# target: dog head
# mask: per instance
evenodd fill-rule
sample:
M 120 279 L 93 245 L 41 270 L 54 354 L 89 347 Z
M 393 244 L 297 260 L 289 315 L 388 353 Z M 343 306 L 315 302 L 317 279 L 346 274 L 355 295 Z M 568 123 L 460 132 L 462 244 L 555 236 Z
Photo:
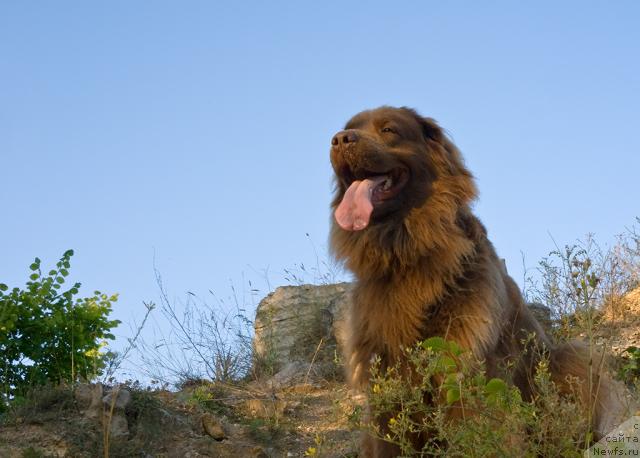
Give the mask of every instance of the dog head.
M 347 231 L 361 231 L 373 226 L 400 224 L 413 212 L 439 200 L 438 192 L 447 194 L 453 201 L 453 205 L 464 205 L 474 198 L 476 193 L 472 177 L 465 167 L 458 151 L 434 120 L 419 116 L 413 109 L 403 108 L 382 107 L 374 110 L 363 111 L 347 122 L 345 129 L 335 134 L 331 141 L 331 161 L 336 177 L 336 188 L 335 197 L 332 205 L 336 222 L 341 229 Z
M 439 258 L 461 259 L 474 251 L 465 221 L 469 221 L 470 203 L 476 196 L 476 187 L 472 176 L 465 166 L 460 153 L 433 119 L 420 117 L 413 109 L 382 107 L 360 113 L 352 118 L 331 140 L 331 161 L 335 174 L 335 191 L 332 207 L 334 218 L 330 236 L 332 254 L 360 278 L 373 278 L 395 272 L 431 257 L 436 250 L 440 252 Z M 458 265 L 460 261 L 452 261 L 452 265 Z

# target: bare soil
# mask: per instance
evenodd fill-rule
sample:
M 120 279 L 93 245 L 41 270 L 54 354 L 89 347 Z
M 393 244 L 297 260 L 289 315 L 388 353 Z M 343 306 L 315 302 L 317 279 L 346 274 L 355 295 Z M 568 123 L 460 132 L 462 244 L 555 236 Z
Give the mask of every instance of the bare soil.
M 108 422 L 108 418 L 89 419 L 73 400 L 68 388 L 48 388 L 51 392 L 45 403 L 40 399 L 31 402 L 30 406 L 11 414 L 0 428 L 0 458 L 69 457 L 221 457 L 299 457 L 304 456 L 357 457 L 357 430 L 361 409 L 361 400 L 338 382 L 325 382 L 298 385 L 277 391 L 269 390 L 255 382 L 245 386 L 233 386 L 203 383 L 184 388 L 180 392 L 132 390 L 133 403 L 125 409 L 130 435 L 120 438 L 105 437 L 103 421 Z M 211 437 L 212 425 L 220 426 L 224 437 Z

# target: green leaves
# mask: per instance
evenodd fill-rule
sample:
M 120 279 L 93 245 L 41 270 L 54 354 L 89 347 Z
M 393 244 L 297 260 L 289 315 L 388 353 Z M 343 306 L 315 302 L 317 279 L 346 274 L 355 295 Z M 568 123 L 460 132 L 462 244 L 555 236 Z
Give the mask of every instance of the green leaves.
M 623 379 L 628 379 L 630 382 L 637 378 L 640 378 L 640 348 L 633 346 L 629 346 L 625 351 L 629 356 L 625 355 L 625 364 L 621 367 L 620 372 Z
M 402 456 L 444 456 L 442 445 L 446 440 L 447 450 L 458 450 L 448 456 L 521 456 L 501 449 L 496 454 L 496 447 L 510 447 L 508 438 L 514 431 L 521 431 L 518 426 L 528 420 L 527 413 L 534 408 L 522 399 L 519 390 L 499 378 L 487 378 L 483 361 L 478 361 L 471 352 L 463 349 L 455 342 L 439 337 L 432 337 L 403 350 L 403 356 L 386 368 L 381 357 L 374 359 L 370 369 L 371 377 L 370 381 L 369 404 L 372 421 L 369 430 L 373 435 L 398 446 Z M 416 450 L 411 438 L 423 433 L 433 439 L 420 450 Z M 558 456 L 530 454 L 526 456 Z M 387 422 L 383 430 L 381 421 Z M 486 448 L 477 446 L 484 443 Z M 456 421 L 451 422 L 452 414 Z
M 456 370 L 457 366 L 456 361 L 452 357 L 443 355 L 436 359 L 434 364 L 435 368 L 438 373 L 449 373 Z
M 484 390 L 486 395 L 494 395 L 503 394 L 507 391 L 507 386 L 505 382 L 501 379 L 497 378 L 492 378 L 486 385 Z
M 446 391 L 446 401 L 448 404 L 452 404 L 460 399 L 461 396 L 460 391 L 458 388 L 452 388 Z
M 450 373 L 445 379 L 441 387 L 446 391 L 446 400 L 447 404 L 452 404 L 460 400 L 461 396 L 461 390 L 460 392 L 461 382 L 464 377 L 462 373 Z
M 437 336 L 433 337 L 427 339 L 423 341 L 421 345 L 424 349 L 428 349 L 436 352 L 440 352 L 444 351 L 448 349 L 449 343 L 441 337 Z
M 436 336 L 427 339 L 422 342 L 421 345 L 424 349 L 428 349 L 436 353 L 448 353 L 455 357 L 460 356 L 463 352 L 462 348 L 454 341 L 446 341 L 444 338 Z
M 7 400 L 22 394 L 27 387 L 48 382 L 73 382 L 79 379 L 90 380 L 99 374 L 105 363 L 105 353 L 101 349 L 108 339 L 115 339 L 110 331 L 118 325 L 120 321 L 107 319 L 118 296 L 96 292 L 93 296 L 82 298 L 74 297 L 79 293 L 80 283 L 76 283 L 66 291 L 61 288 L 69 274 L 70 262 L 74 250 L 67 250 L 56 264 L 56 269 L 50 269 L 46 275 L 41 273 L 41 260 L 37 257 L 29 267 L 31 273 L 25 289 L 15 288 L 9 291 L 7 284 L 0 283 L 0 378 L 3 382 L 4 392 L 0 393 L 0 412 Z M 34 363 L 27 365 L 22 362 L 29 360 Z
M 487 402 L 491 404 L 496 405 L 500 403 L 504 399 L 505 399 L 509 391 L 507 384 L 501 379 L 497 378 L 493 378 L 484 386 L 484 393 L 486 397 Z
M 460 370 L 462 369 L 460 358 L 464 351 L 455 341 L 448 341 L 441 337 L 435 336 L 422 341 L 419 347 L 433 354 L 430 364 L 433 375 L 444 375 L 445 377 L 441 387 L 444 391 L 447 404 L 453 404 L 461 399 L 461 381 L 464 377 Z
M 437 373 L 447 374 L 458 369 L 457 359 L 463 354 L 463 351 L 457 343 L 453 341 L 448 341 L 438 336 L 425 339 L 420 345 L 424 349 L 433 352 L 436 357 L 433 364 Z

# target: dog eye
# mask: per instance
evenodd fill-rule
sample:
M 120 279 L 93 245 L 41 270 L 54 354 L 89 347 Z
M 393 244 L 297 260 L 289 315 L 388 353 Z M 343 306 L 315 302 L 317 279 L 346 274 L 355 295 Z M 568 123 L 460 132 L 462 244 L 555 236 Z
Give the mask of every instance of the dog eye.
M 382 128 L 381 131 L 383 133 L 392 133 L 396 134 L 397 132 L 392 128 L 387 126 L 387 127 Z

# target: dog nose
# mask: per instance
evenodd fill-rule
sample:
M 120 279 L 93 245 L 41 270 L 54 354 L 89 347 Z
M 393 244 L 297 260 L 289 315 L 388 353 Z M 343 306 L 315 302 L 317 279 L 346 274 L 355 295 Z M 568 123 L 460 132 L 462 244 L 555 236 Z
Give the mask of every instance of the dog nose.
M 332 139 L 331 143 L 333 146 L 337 146 L 340 144 L 356 143 L 358 141 L 359 137 L 355 130 L 349 129 L 351 130 L 345 130 L 337 133 Z

